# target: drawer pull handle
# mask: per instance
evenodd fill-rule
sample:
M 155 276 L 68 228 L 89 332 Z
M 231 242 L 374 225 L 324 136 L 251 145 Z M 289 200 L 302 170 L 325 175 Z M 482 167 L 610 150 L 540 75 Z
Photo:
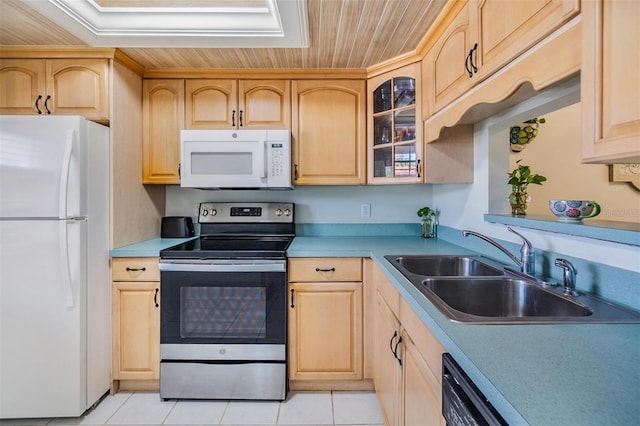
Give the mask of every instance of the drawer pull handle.
M 158 291 L 159 293 L 159 288 L 156 288 L 155 290 L 154 299 L 154 303 L 156 308 L 159 307 L 158 300 L 157 302 Z
M 146 267 L 138 268 L 132 268 L 128 267 L 127 266 L 126 271 L 130 272 L 141 271 L 143 272 L 146 271 Z
M 326 269 L 326 268 L 324 269 L 316 267 L 316 269 L 315 267 L 316 272 L 335 272 L 335 267 L 330 268 Z

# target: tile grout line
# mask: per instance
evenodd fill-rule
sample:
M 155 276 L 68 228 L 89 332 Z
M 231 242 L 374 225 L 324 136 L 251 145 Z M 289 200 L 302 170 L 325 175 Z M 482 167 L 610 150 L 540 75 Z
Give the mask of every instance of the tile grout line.
M 334 398 L 334 390 L 330 391 L 331 404 L 331 408 L 332 422 L 333 426 L 335 426 L 336 422 L 335 417 Z
M 218 425 L 222 425 L 223 420 L 226 414 L 228 409 L 231 402 L 231 400 L 226 400 L 226 404 L 224 409 L 217 423 Z
M 123 401 L 111 415 L 107 418 L 103 424 L 103 425 L 107 425 L 108 423 L 115 415 L 124 405 L 133 395 L 136 392 L 134 391 L 130 393 L 128 397 L 123 400 Z
M 166 423 L 165 422 L 168 418 L 173 410 L 176 406 L 179 400 L 177 398 L 175 401 L 174 399 L 173 405 L 166 415 L 163 419 L 161 423 L 162 424 Z M 161 402 L 165 401 L 158 395 L 160 399 Z

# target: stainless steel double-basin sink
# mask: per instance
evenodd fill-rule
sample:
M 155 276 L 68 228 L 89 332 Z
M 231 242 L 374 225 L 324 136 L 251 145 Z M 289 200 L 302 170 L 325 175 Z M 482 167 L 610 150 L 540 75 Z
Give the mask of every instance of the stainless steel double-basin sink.
M 482 256 L 430 255 L 387 255 L 386 259 L 450 320 L 463 323 L 484 324 L 587 323 L 640 323 L 640 313 L 587 294 L 571 297 L 562 294 L 562 285 L 554 287 L 551 283 L 510 270 L 503 265 Z

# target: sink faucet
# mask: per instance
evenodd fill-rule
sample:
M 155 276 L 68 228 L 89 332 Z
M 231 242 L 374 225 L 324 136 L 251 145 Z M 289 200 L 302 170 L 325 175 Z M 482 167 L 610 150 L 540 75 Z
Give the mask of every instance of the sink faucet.
M 563 268 L 564 285 L 564 289 L 563 294 L 569 296 L 578 296 L 579 294 L 575 288 L 577 271 L 573 265 L 568 260 L 561 258 L 557 258 L 555 261 L 555 265 L 559 267 Z
M 465 237 L 472 235 L 482 239 L 486 241 L 502 251 L 520 267 L 521 272 L 530 275 L 535 275 L 535 252 L 531 242 L 522 235 L 514 230 L 510 226 L 506 229 L 523 239 L 523 244 L 520 251 L 521 255 L 521 259 L 517 258 L 501 245 L 492 239 L 482 234 L 473 231 L 465 230 L 462 232 Z

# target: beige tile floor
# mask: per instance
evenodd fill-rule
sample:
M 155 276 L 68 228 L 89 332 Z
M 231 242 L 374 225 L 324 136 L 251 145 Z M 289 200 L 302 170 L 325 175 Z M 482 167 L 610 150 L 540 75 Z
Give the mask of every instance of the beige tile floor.
M 0 420 L 0 425 L 158 425 L 321 425 L 357 425 L 364 426 L 383 425 L 384 421 L 374 392 L 357 392 L 336 391 L 332 392 L 290 392 L 285 402 L 261 401 L 219 401 L 161 400 L 158 393 L 137 392 L 133 393 L 123 392 L 105 397 L 92 411 L 78 418 Z

